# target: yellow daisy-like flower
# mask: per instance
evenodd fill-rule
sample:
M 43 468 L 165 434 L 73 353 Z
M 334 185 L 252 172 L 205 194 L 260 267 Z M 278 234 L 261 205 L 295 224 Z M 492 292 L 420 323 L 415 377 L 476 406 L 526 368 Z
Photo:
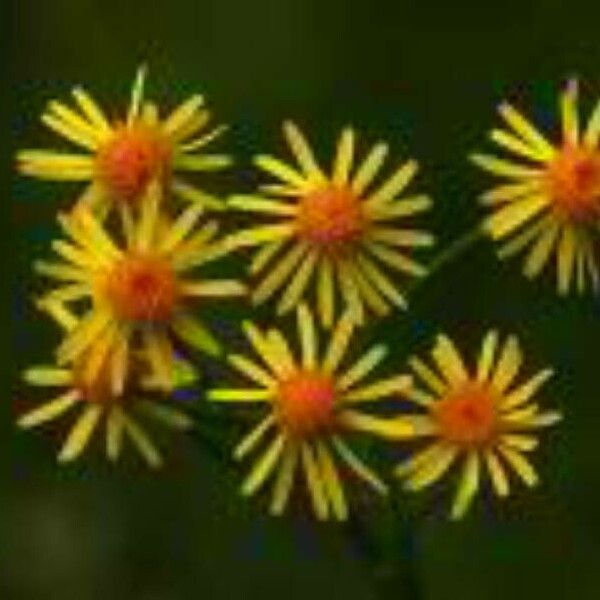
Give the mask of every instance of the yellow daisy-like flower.
M 320 359 L 320 346 L 312 314 L 302 303 L 297 310 L 298 330 L 301 346 L 301 360 L 296 360 L 284 336 L 276 329 L 261 331 L 251 323 L 244 323 L 244 330 L 251 344 L 262 360 L 263 366 L 244 356 L 235 354 L 228 357 L 229 363 L 258 387 L 211 390 L 209 400 L 224 402 L 261 403 L 266 414 L 234 450 L 235 460 L 243 460 L 262 443 L 269 433 L 274 437 L 259 456 L 242 486 L 242 493 L 247 496 L 255 494 L 271 476 L 275 477 L 270 510 L 271 514 L 280 514 L 285 510 L 299 466 L 304 476 L 312 502 L 315 516 L 319 519 L 346 519 L 348 511 L 344 490 L 334 460 L 335 455 L 353 472 L 378 492 L 386 494 L 386 486 L 358 457 L 342 438 L 343 430 L 356 430 L 396 440 L 410 433 L 410 425 L 367 414 L 361 410 L 362 404 L 381 401 L 407 389 L 411 383 L 411 376 L 402 375 L 361 386 L 357 386 L 385 356 L 386 348 L 380 345 L 374 347 L 348 368 L 339 371 L 354 329 L 353 315 L 347 311 L 337 324 Z
M 37 261 L 37 271 L 62 282 L 61 286 L 47 294 L 40 304 L 61 319 L 60 302 L 86 302 L 86 313 L 79 323 L 71 329 L 56 353 L 59 366 L 77 363 L 85 356 L 81 368 L 84 381 L 94 382 L 106 359 L 111 361 L 113 393 L 118 396 L 122 393 L 128 373 L 128 359 L 131 348 L 143 347 L 162 388 L 172 389 L 174 353 L 171 335 L 214 356 L 220 352 L 219 344 L 209 331 L 192 313 L 196 301 L 216 297 L 238 296 L 245 293 L 245 287 L 233 279 L 200 279 L 187 274 L 224 254 L 224 246 L 213 239 L 218 231 L 216 222 L 210 221 L 195 229 L 202 210 L 199 206 L 190 206 L 172 223 L 158 213 L 158 191 L 154 191 L 143 205 L 137 222 L 127 210 L 123 221 L 125 241 L 122 247 L 108 235 L 97 219 L 86 209 L 58 218 L 70 241 L 53 241 L 53 249 L 63 258 L 61 262 Z
M 509 126 L 509 131 L 493 129 L 491 139 L 528 163 L 524 165 L 482 154 L 474 154 L 471 159 L 484 169 L 507 179 L 509 183 L 494 188 L 483 195 L 482 201 L 494 211 L 484 222 L 484 227 L 495 240 L 511 238 L 499 251 L 502 258 L 513 256 L 529 247 L 524 265 L 524 274 L 530 278 L 538 276 L 555 251 L 557 263 L 557 288 L 561 295 L 567 294 L 574 285 L 581 294 L 590 284 L 594 291 L 600 286 L 594 246 L 598 230 L 600 211 L 600 102 L 598 102 L 584 131 L 580 132 L 578 113 L 578 89 L 576 80 L 571 80 L 560 97 L 560 109 L 562 120 L 562 141 L 556 146 L 552 144 L 512 106 L 505 102 L 500 105 L 499 112 Z
M 425 274 L 425 269 L 401 249 L 433 245 L 433 237 L 427 232 L 397 227 L 390 222 L 424 211 L 431 206 L 431 200 L 423 195 L 399 198 L 417 171 L 417 162 L 408 159 L 385 183 L 368 192 L 388 153 L 388 145 L 377 143 L 352 175 L 355 147 L 355 134 L 351 128 L 344 129 L 340 136 L 331 176 L 326 176 L 317 163 L 310 147 L 298 128 L 291 121 L 283 124 L 284 135 L 299 165 L 299 171 L 271 156 L 257 156 L 256 163 L 258 167 L 279 179 L 282 183 L 262 186 L 265 196 L 235 196 L 229 200 L 229 205 L 240 210 L 269 215 L 275 222 L 250 228 L 233 235 L 230 240 L 232 246 L 261 246 L 250 265 L 250 274 L 263 276 L 251 295 L 254 303 L 261 303 L 290 283 L 282 294 L 277 309 L 279 315 L 293 309 L 302 300 L 314 274 L 317 280 L 318 313 L 324 326 L 330 327 L 334 322 L 337 286 L 344 301 L 353 311 L 359 324 L 364 322 L 365 304 L 375 315 L 386 315 L 391 304 L 405 309 L 407 302 L 394 281 L 381 269 L 381 263 L 398 273 L 420 277 Z
M 106 454 L 110 461 L 116 461 L 120 456 L 124 438 L 127 436 L 150 467 L 156 468 L 162 464 L 161 454 L 138 421 L 145 418 L 176 430 L 188 430 L 193 424 L 190 418 L 183 412 L 164 402 L 144 397 L 154 388 L 156 383 L 151 376 L 140 377 L 141 390 L 131 390 L 119 395 L 114 394 L 111 379 L 115 374 L 107 361 L 93 382 L 85 379 L 83 371 L 84 360 L 80 360 L 72 366 L 61 368 L 54 366 L 39 366 L 28 369 L 25 373 L 25 380 L 35 386 L 63 389 L 58 396 L 21 416 L 18 421 L 19 427 L 27 429 L 55 420 L 77 407 L 79 412 L 58 455 L 58 459 L 61 463 L 73 461 L 85 450 L 94 432 L 104 418 L 106 430 Z M 55 303 L 53 312 L 59 323 L 68 330 L 75 328 L 78 322 L 76 317 L 62 305 Z M 189 383 L 192 372 L 189 366 L 178 360 L 178 382 Z M 144 369 L 144 363 L 135 355 L 137 372 Z
M 80 198 L 78 205 L 106 211 L 112 206 L 136 206 L 142 201 L 150 184 L 156 181 L 182 199 L 218 208 L 221 204 L 174 174 L 178 172 L 201 172 L 224 168 L 231 163 L 230 157 L 219 154 L 205 154 L 200 151 L 224 131 L 222 126 L 203 133 L 212 115 L 204 106 L 203 96 L 191 96 L 161 122 L 157 106 L 144 98 L 144 85 L 146 70 L 143 66 L 138 72 L 133 88 L 128 114 L 125 119 L 111 122 L 88 93 L 78 86 L 73 91 L 76 110 L 58 101 L 51 101 L 42 116 L 43 123 L 53 131 L 89 153 L 76 154 L 47 150 L 22 150 L 17 155 L 18 167 L 21 173 L 43 179 L 91 182 Z
M 427 411 L 427 415 L 414 415 L 405 417 L 413 425 L 415 437 L 436 438 L 427 447 L 396 467 L 396 474 L 404 478 L 407 490 L 418 491 L 434 483 L 445 474 L 459 458 L 463 459 L 462 473 L 451 511 L 452 519 L 459 519 L 465 514 L 480 486 L 481 470 L 485 464 L 495 493 L 502 498 L 509 494 L 509 484 L 506 468 L 510 468 L 529 486 L 537 485 L 538 477 L 533 467 L 524 455 L 537 447 L 538 439 L 531 431 L 552 425 L 562 418 L 556 411 L 542 412 L 532 398 L 552 374 L 552 370 L 545 368 L 523 383 L 516 385 L 515 381 L 522 363 L 522 355 L 517 339 L 510 335 L 500 351 L 497 331 L 490 331 L 484 338 L 476 370 L 471 374 L 450 339 L 440 335 L 432 352 L 439 374 L 415 356 L 408 363 L 427 389 L 417 386 L 403 393 L 407 398 Z

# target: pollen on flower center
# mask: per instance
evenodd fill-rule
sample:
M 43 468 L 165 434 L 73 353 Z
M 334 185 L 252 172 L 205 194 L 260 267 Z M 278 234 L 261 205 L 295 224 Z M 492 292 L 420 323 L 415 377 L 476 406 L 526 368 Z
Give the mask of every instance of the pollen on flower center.
M 97 159 L 97 172 L 100 179 L 108 188 L 116 199 L 131 203 L 138 199 L 150 181 L 156 177 L 161 178 L 166 177 L 171 153 L 170 145 L 158 132 L 146 127 L 141 126 L 127 127 L 123 126 L 117 129 L 109 141 L 100 149 Z
M 176 304 L 178 293 L 176 276 L 170 264 L 161 258 L 150 256 L 140 256 L 132 255 L 121 259 L 113 268 L 106 278 L 104 287 L 105 294 L 112 308 L 118 317 L 125 320 L 152 322 L 168 320 L 171 316 Z
M 328 248 L 336 247 L 343 243 L 352 241 L 360 235 L 363 224 L 359 201 L 349 188 L 330 186 L 310 193 L 303 197 L 300 204 L 298 219 L 299 234 L 309 241 Z
M 584 220 L 597 213 L 600 208 L 600 153 L 589 150 L 579 146 L 566 145 L 548 166 L 548 180 L 551 194 L 557 208 L 573 219 Z
M 311 435 L 329 427 L 332 421 L 335 399 L 335 388 L 334 383 L 330 377 L 321 373 L 313 371 L 300 371 L 288 379 L 280 383 L 277 398 L 277 408 L 279 417 L 283 425 L 292 433 L 301 437 Z
M 440 436 L 451 442 L 463 444 L 484 444 L 493 438 L 496 428 L 497 421 L 495 401 L 492 391 L 486 385 L 470 382 L 460 389 L 453 391 L 436 403 L 434 415 L 440 430 Z

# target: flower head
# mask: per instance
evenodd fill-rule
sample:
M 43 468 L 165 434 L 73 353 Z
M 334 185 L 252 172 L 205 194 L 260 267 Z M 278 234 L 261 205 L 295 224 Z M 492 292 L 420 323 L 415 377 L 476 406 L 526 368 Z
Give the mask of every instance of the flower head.
M 499 254 L 503 259 L 528 249 L 524 265 L 524 274 L 531 278 L 538 276 L 555 252 L 557 261 L 557 286 L 559 294 L 567 294 L 573 285 L 582 293 L 590 285 L 596 291 L 599 286 L 599 276 L 594 247 L 600 216 L 600 102 L 596 106 L 585 130 L 581 133 L 577 111 L 578 94 L 577 81 L 571 80 L 559 98 L 562 121 L 562 140 L 556 145 L 551 144 L 542 134 L 508 103 L 501 103 L 499 112 L 509 126 L 509 131 L 494 129 L 491 135 L 492 140 L 525 161 L 526 165 L 481 154 L 471 156 L 474 162 L 485 169 L 508 180 L 508 184 L 495 187 L 482 196 L 483 203 L 491 207 L 492 213 L 484 222 L 484 227 L 495 240 L 511 238 L 501 247 Z
M 259 403 L 265 415 L 234 450 L 234 457 L 240 461 L 256 450 L 269 434 L 273 436 L 259 456 L 242 486 L 243 495 L 251 495 L 257 492 L 272 475 L 275 479 L 270 510 L 272 514 L 280 514 L 285 510 L 298 468 L 303 473 L 316 517 L 320 519 L 335 518 L 341 520 L 346 518 L 348 510 L 343 487 L 333 458 L 337 458 L 355 474 L 380 493 L 386 493 L 386 486 L 359 458 L 341 437 L 344 431 L 355 430 L 393 439 L 404 437 L 411 427 L 392 418 L 376 417 L 359 409 L 365 403 L 381 401 L 408 388 L 412 382 L 409 376 L 398 376 L 365 385 L 358 385 L 384 358 L 386 351 L 383 346 L 375 346 L 349 367 L 340 370 L 355 326 L 352 313 L 346 312 L 335 326 L 329 343 L 319 359 L 319 342 L 312 314 L 303 303 L 297 309 L 298 330 L 301 346 L 301 357 L 296 359 L 284 336 L 276 329 L 261 331 L 251 323 L 245 323 L 244 331 L 263 364 L 237 354 L 228 356 L 229 363 L 257 387 L 211 390 L 209 400 L 224 402 Z
M 427 389 L 415 387 L 403 392 L 405 396 L 426 411 L 426 415 L 414 415 L 405 417 L 413 425 L 415 437 L 435 438 L 425 448 L 397 467 L 396 474 L 405 479 L 406 488 L 413 491 L 421 490 L 440 479 L 460 457 L 463 461 L 462 472 L 451 514 L 454 519 L 461 518 L 468 509 L 480 486 L 481 469 L 486 467 L 494 490 L 499 497 L 509 495 L 509 484 L 506 469 L 511 467 L 527 486 L 534 486 L 539 480 L 533 467 L 524 455 L 537 447 L 538 439 L 532 432 L 539 428 L 551 425 L 560 420 L 560 415 L 555 411 L 542 412 L 533 400 L 534 395 L 553 373 L 546 368 L 517 386 L 515 382 L 522 363 L 522 355 L 517 339 L 511 336 L 500 350 L 496 331 L 490 331 L 484 338 L 477 366 L 473 373 L 469 372 L 454 345 L 446 336 L 439 336 L 432 353 L 439 374 L 415 356 L 409 361 L 411 368 Z
M 178 172 L 209 171 L 226 167 L 231 162 L 229 156 L 201 153 L 205 146 L 223 132 L 222 126 L 203 133 L 210 118 L 210 112 L 205 108 L 202 96 L 195 95 L 184 102 L 163 120 L 159 119 L 158 106 L 144 98 L 144 87 L 146 71 L 143 66 L 138 72 L 133 88 L 128 113 L 125 118 L 111 121 L 87 92 L 78 86 L 73 92 L 76 108 L 71 108 L 59 101 L 51 101 L 42 116 L 43 124 L 76 146 L 86 150 L 88 154 L 76 154 L 47 150 L 23 150 L 17 155 L 19 169 L 22 173 L 44 179 L 90 182 L 77 205 L 105 211 L 111 207 L 136 207 L 145 200 L 151 183 L 159 183 L 161 189 L 168 189 L 185 200 L 216 208 L 220 207 L 218 201 L 176 176 Z
M 372 183 L 384 161 L 388 151 L 387 144 L 377 143 L 353 174 L 355 137 L 354 131 L 348 128 L 341 133 L 331 176 L 326 176 L 319 166 L 305 138 L 293 123 L 285 122 L 283 129 L 287 141 L 299 165 L 299 170 L 269 156 L 258 156 L 255 163 L 263 170 L 279 179 L 282 183 L 263 186 L 264 196 L 233 196 L 228 204 L 237 209 L 268 216 L 276 221 L 256 226 L 232 235 L 230 242 L 232 246 L 261 246 L 250 265 L 250 274 L 262 276 L 251 297 L 257 304 L 282 291 L 277 310 L 280 315 L 292 310 L 303 299 L 312 279 L 316 278 L 318 314 L 323 325 L 330 327 L 335 319 L 336 295 L 352 310 L 359 324 L 364 321 L 365 307 L 381 316 L 388 313 L 392 305 L 406 308 L 406 300 L 392 279 L 381 269 L 382 264 L 403 275 L 422 276 L 426 270 L 405 253 L 402 249 L 431 245 L 434 239 L 428 233 L 399 227 L 392 223 L 428 209 L 432 202 L 424 195 L 399 198 L 417 171 L 416 161 L 408 160 L 387 181 L 369 192 Z
M 57 350 L 58 363 L 62 366 L 82 361 L 83 376 L 88 380 L 95 381 L 106 359 L 118 361 L 118 375 L 112 381 L 114 395 L 121 395 L 126 380 L 130 351 L 141 343 L 152 366 L 153 371 L 164 389 L 172 389 L 174 366 L 173 336 L 210 354 L 219 354 L 219 344 L 206 327 L 191 314 L 194 306 L 213 297 L 239 296 L 245 293 L 244 285 L 234 280 L 222 279 L 199 279 L 192 271 L 225 254 L 223 245 L 214 240 L 218 227 L 213 220 L 195 229 L 202 212 L 199 206 L 190 206 L 172 222 L 158 212 L 158 192 L 151 192 L 136 221 L 127 208 L 123 213 L 124 244 L 110 237 L 103 226 L 89 211 L 84 209 L 58 218 L 70 241 L 56 240 L 52 246 L 63 260 L 50 263 L 42 261 L 37 262 L 38 271 L 63 283 L 42 299 L 42 306 L 61 316 L 56 304 L 63 302 L 85 304 L 85 315 L 70 331 Z
M 146 372 L 146 363 L 138 353 L 132 356 L 138 386 L 131 385 L 121 394 L 115 394 L 112 380 L 120 376 L 121 366 L 116 354 L 106 360 L 95 378 L 91 380 L 85 376 L 85 361 L 84 356 L 72 365 L 63 368 L 51 365 L 32 367 L 25 372 L 25 380 L 32 385 L 58 389 L 57 396 L 21 416 L 18 421 L 18 426 L 27 429 L 49 422 L 77 409 L 78 414 L 58 455 L 59 462 L 69 462 L 80 456 L 103 419 L 106 425 L 106 454 L 110 461 L 116 461 L 120 456 L 124 438 L 128 437 L 149 466 L 155 468 L 162 464 L 162 455 L 139 422 L 144 419 L 150 420 L 176 430 L 185 430 L 192 426 L 192 421 L 184 412 L 165 402 L 152 398 L 149 393 L 156 385 L 155 379 Z M 77 318 L 61 304 L 54 304 L 53 316 L 68 330 L 77 327 Z M 177 382 L 189 383 L 191 367 L 179 359 L 177 365 Z

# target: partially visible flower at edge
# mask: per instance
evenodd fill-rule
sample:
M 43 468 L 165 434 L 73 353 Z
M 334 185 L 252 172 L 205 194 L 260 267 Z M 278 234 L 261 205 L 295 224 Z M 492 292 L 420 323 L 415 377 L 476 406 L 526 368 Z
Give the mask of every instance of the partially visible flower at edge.
M 380 494 L 388 493 L 386 485 L 355 453 L 341 436 L 343 432 L 356 431 L 388 439 L 400 439 L 411 433 L 411 426 L 393 417 L 375 416 L 362 411 L 364 405 L 389 399 L 411 386 L 411 376 L 400 375 L 361 386 L 357 385 L 382 361 L 386 354 L 385 346 L 376 345 L 350 366 L 340 371 L 355 327 L 353 314 L 347 311 L 337 323 L 322 353 L 312 313 L 303 303 L 297 309 L 298 335 L 301 345 L 301 359 L 296 360 L 288 343 L 280 331 L 273 328 L 263 332 L 250 322 L 244 323 L 244 331 L 263 364 L 238 354 L 228 356 L 228 362 L 257 387 L 211 390 L 208 394 L 209 401 L 257 404 L 264 416 L 236 447 L 233 454 L 237 461 L 245 459 L 272 433 L 273 438 L 259 455 L 242 485 L 242 494 L 249 497 L 259 491 L 270 477 L 274 477 L 270 513 L 276 515 L 284 513 L 299 467 L 304 477 L 316 518 L 346 520 L 348 513 L 347 500 L 334 458 L 338 458 L 351 471 Z
M 499 107 L 499 112 L 511 130 L 493 129 L 490 139 L 527 162 L 522 164 L 482 154 L 472 154 L 472 161 L 491 173 L 506 178 L 509 183 L 493 188 L 481 196 L 483 204 L 490 207 L 492 214 L 486 218 L 483 225 L 495 241 L 510 238 L 499 250 L 499 257 L 506 258 L 517 254 L 528 248 L 523 270 L 526 277 L 533 278 L 540 273 L 556 251 L 557 263 L 557 290 L 562 295 L 567 294 L 573 285 L 582 294 L 591 283 L 592 290 L 597 291 L 600 284 L 597 262 L 598 231 L 600 226 L 600 103 L 597 103 L 584 132 L 580 131 L 578 112 L 578 86 L 576 80 L 570 80 L 560 97 L 560 109 L 562 120 L 562 142 L 554 146 L 510 104 L 503 102 Z
M 340 135 L 331 176 L 324 174 L 300 130 L 291 122 L 285 122 L 282 130 L 299 166 L 298 170 L 271 156 L 256 156 L 256 165 L 282 182 L 261 186 L 263 195 L 236 195 L 227 202 L 232 208 L 268 216 L 277 221 L 252 227 L 231 235 L 229 242 L 232 247 L 260 246 L 249 267 L 250 274 L 262 277 L 252 294 L 252 301 L 257 304 L 266 300 L 278 291 L 282 292 L 277 308 L 278 315 L 292 311 L 302 300 L 313 278 L 317 279 L 316 290 L 318 315 L 323 326 L 330 327 L 336 317 L 337 289 L 343 301 L 353 312 L 359 325 L 365 323 L 365 306 L 376 315 L 383 316 L 390 312 L 391 305 L 406 309 L 406 298 L 378 263 L 404 275 L 422 277 L 427 271 L 401 249 L 432 246 L 434 238 L 427 232 L 394 226 L 391 222 L 420 213 L 431 206 L 431 201 L 425 194 L 399 198 L 417 171 L 417 162 L 409 160 L 399 167 L 390 178 L 372 191 L 367 191 L 383 164 L 388 152 L 387 144 L 377 142 L 352 176 L 355 158 L 355 134 L 352 128 L 345 128 Z
M 510 467 L 526 485 L 531 487 L 538 483 L 538 476 L 525 455 L 537 447 L 538 439 L 532 432 L 537 429 L 553 425 L 562 418 L 557 411 L 542 411 L 532 398 L 553 373 L 551 369 L 543 369 L 520 385 L 514 385 L 523 360 L 517 338 L 511 335 L 500 350 L 497 332 L 492 330 L 484 338 L 475 373 L 470 373 L 449 337 L 440 335 L 431 353 L 439 374 L 418 358 L 410 358 L 409 364 L 426 389 L 416 386 L 402 392 L 404 396 L 424 410 L 427 414 L 404 417 L 413 427 L 413 438 L 434 438 L 424 449 L 397 466 L 396 475 L 405 479 L 405 488 L 411 491 L 418 491 L 437 482 L 458 459 L 464 459 L 460 480 L 452 506 L 451 517 L 458 520 L 466 513 L 480 487 L 481 471 L 486 467 L 495 493 L 502 498 L 509 494 L 509 484 L 506 468 Z
M 177 176 L 177 172 L 202 172 L 222 169 L 231 163 L 230 157 L 222 154 L 205 154 L 200 151 L 224 131 L 222 125 L 202 134 L 212 116 L 204 106 L 204 98 L 199 95 L 191 96 L 161 122 L 158 106 L 144 98 L 145 67 L 141 67 L 134 82 L 130 105 L 126 118 L 111 122 L 90 95 L 80 87 L 73 88 L 73 96 L 77 106 L 75 110 L 56 100 L 51 101 L 42 116 L 43 123 L 53 131 L 73 144 L 86 150 L 88 154 L 76 154 L 51 150 L 22 150 L 17 153 L 18 168 L 21 173 L 46 180 L 90 182 L 75 206 L 90 208 L 99 214 L 105 214 L 113 207 L 135 207 L 144 201 L 148 187 L 154 182 L 160 183 L 160 190 L 169 190 L 182 199 L 210 208 L 222 209 L 221 201 L 195 187 Z

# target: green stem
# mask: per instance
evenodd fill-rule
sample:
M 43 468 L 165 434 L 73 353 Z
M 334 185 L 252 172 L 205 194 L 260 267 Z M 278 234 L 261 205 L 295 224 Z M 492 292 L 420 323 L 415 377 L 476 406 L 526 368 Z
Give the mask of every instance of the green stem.
M 448 263 L 451 262 L 469 249 L 479 240 L 484 237 L 485 233 L 480 224 L 467 231 L 465 234 L 451 242 L 449 246 L 439 254 L 432 260 L 427 268 L 427 272 L 424 278 L 416 281 L 409 291 L 412 292 L 419 287 L 421 283 L 433 275 Z

